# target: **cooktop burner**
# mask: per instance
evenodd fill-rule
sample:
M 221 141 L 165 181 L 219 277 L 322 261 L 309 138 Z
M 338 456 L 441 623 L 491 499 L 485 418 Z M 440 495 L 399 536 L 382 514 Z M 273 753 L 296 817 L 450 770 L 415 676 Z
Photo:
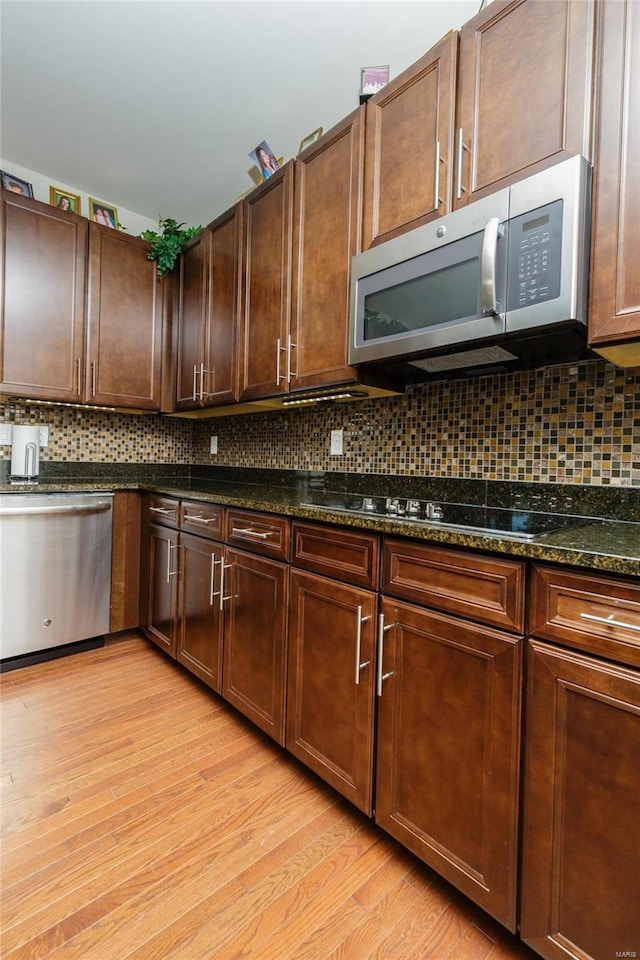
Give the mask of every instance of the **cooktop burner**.
M 309 501 L 301 505 L 328 510 L 335 513 L 343 512 L 358 515 L 391 518 L 468 531 L 497 535 L 505 534 L 521 539 L 528 540 L 545 533 L 551 533 L 568 527 L 599 522 L 596 518 L 476 505 L 386 497 L 366 497 L 361 495 L 319 492 L 313 494 Z

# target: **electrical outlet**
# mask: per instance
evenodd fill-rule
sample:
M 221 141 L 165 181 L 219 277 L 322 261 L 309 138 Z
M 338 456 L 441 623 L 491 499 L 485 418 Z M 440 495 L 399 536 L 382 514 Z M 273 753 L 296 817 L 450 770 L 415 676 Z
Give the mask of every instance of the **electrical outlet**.
M 218 450 L 218 436 L 210 436 L 210 454 L 217 454 Z
M 49 427 L 46 425 L 39 427 L 39 443 L 40 447 L 44 447 L 48 446 Z
M 12 441 L 12 428 L 10 424 L 0 424 L 0 445 L 11 445 Z
M 330 454 L 334 456 L 343 456 L 343 429 L 331 430 Z

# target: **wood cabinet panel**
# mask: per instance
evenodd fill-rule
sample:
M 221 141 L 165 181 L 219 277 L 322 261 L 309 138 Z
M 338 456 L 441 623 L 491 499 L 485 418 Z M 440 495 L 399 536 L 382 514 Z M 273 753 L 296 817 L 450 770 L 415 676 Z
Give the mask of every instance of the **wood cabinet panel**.
M 287 353 L 291 308 L 292 217 L 294 166 L 291 161 L 251 194 L 244 204 L 245 235 L 244 240 L 243 295 L 240 353 L 241 362 L 240 399 L 250 399 L 286 393 Z
M 368 815 L 372 814 L 376 600 L 375 594 L 295 569 L 291 572 L 290 620 L 289 627 L 287 720 L 286 747 L 296 756 Z
M 290 555 L 290 523 L 287 518 L 274 515 L 245 510 L 229 508 L 227 512 L 227 543 L 277 559 L 288 560 Z
M 352 257 L 360 251 L 360 227 L 363 155 L 363 113 L 358 109 L 330 131 L 296 160 L 293 253 L 293 285 L 291 331 L 293 339 L 291 390 L 356 381 L 356 372 L 348 364 L 348 340 L 350 301 L 350 270 Z
M 516 922 L 516 855 L 519 779 L 521 640 L 444 615 L 384 599 L 382 609 L 386 629 L 379 666 L 383 693 L 378 699 L 376 799 L 376 822 L 512 931 Z
M 383 542 L 382 579 L 381 588 L 383 593 L 422 604 L 493 626 L 522 633 L 524 628 L 524 597 L 525 563 L 439 547 L 431 547 L 420 543 L 386 538 Z
M 11 395 L 43 399 L 79 402 L 83 393 L 86 302 L 87 221 L 83 218 L 59 211 L 54 207 L 2 190 L 2 308 L 0 346 L 0 390 Z
M 640 582 L 604 575 L 590 575 L 579 571 L 534 564 L 530 592 L 531 598 L 528 633 L 634 666 L 640 666 Z
M 150 494 L 148 498 L 148 515 L 150 520 L 156 523 L 176 527 L 179 525 L 180 510 L 180 501 L 176 498 L 155 494 Z
M 523 838 L 521 934 L 524 940 L 547 960 L 601 960 L 615 951 L 635 951 L 638 941 L 638 925 L 640 838 L 637 813 L 640 790 L 640 676 L 636 672 L 586 656 L 531 640 L 528 653 Z
M 201 384 L 203 405 L 210 406 L 236 401 L 238 397 L 238 330 L 240 318 L 243 204 L 237 204 L 206 228 L 210 234 L 209 274 L 208 283 L 208 308 L 205 330 L 203 383 Z
M 148 538 L 148 600 L 146 633 L 153 641 L 174 659 L 176 655 L 177 615 L 179 564 L 178 532 L 170 528 L 149 523 Z
M 142 497 L 137 491 L 115 491 L 113 499 L 112 532 L 112 566 L 111 587 L 110 632 L 114 633 L 139 626 L 140 577 L 142 523 Z
M 180 544 L 179 629 L 177 643 L 177 659 L 215 691 L 222 692 L 222 613 L 220 599 L 221 568 L 223 561 L 223 546 L 201 537 L 181 532 Z
M 387 85 L 366 103 L 365 182 L 363 212 L 363 245 L 365 249 L 425 223 L 446 212 L 450 207 L 453 160 L 453 141 L 458 35 L 452 32 L 431 50 Z
M 225 507 L 202 501 L 180 500 L 179 517 L 180 529 L 201 536 L 217 540 L 224 540 L 224 529 Z
M 296 566 L 358 586 L 376 590 L 378 583 L 379 557 L 379 541 L 376 536 L 344 530 L 332 526 L 294 522 L 292 528 L 293 562 Z
M 591 106 L 594 4 L 571 0 L 548 3 L 543 0 L 496 0 L 461 28 L 456 141 L 457 159 L 454 206 L 463 205 L 576 153 L 591 157 L 589 117 Z
M 199 407 L 199 397 L 204 361 L 203 350 L 207 289 L 207 271 L 211 238 L 208 230 L 204 230 L 201 234 L 191 240 L 181 255 L 178 302 L 178 337 L 176 373 L 176 410 L 191 409 Z
M 160 410 L 161 390 L 163 319 L 163 282 L 156 277 L 156 263 L 148 259 L 149 244 L 125 233 L 91 223 L 89 229 L 89 276 L 88 295 L 89 309 L 86 390 L 87 399 L 94 403 L 156 410 Z
M 594 193 L 594 215 L 589 330 L 590 344 L 607 358 L 623 366 L 640 365 L 640 271 L 637 266 L 640 243 L 640 130 L 636 119 L 640 114 L 640 7 L 631 0 L 608 0 L 600 4 L 598 89 L 599 94 Z
M 280 744 L 284 745 L 285 729 L 286 639 L 288 590 L 288 566 L 227 547 L 223 581 L 224 595 L 224 612 L 223 697 Z

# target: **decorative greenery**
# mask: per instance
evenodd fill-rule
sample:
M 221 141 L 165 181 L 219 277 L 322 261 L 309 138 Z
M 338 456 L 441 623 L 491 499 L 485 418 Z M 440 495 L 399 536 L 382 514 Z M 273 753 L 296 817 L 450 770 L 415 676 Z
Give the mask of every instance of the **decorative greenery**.
M 159 217 L 159 232 L 148 230 L 141 232 L 140 237 L 153 244 L 147 258 L 156 261 L 156 271 L 158 277 L 163 277 L 174 268 L 177 259 L 187 241 L 202 230 L 202 226 L 184 228 L 185 224 L 172 219 Z

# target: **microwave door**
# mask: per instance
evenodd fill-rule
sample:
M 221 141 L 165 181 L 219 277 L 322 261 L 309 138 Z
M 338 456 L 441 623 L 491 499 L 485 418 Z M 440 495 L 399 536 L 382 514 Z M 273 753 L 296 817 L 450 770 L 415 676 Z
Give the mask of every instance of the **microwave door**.
M 504 333 L 504 307 L 506 275 L 506 244 L 499 218 L 490 218 L 481 230 L 357 280 L 355 310 L 355 323 L 351 362 L 359 363 L 383 359 L 417 356 L 474 341 L 492 339 Z

